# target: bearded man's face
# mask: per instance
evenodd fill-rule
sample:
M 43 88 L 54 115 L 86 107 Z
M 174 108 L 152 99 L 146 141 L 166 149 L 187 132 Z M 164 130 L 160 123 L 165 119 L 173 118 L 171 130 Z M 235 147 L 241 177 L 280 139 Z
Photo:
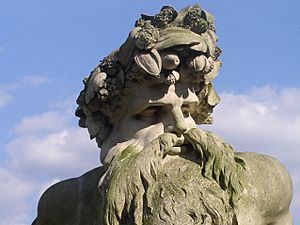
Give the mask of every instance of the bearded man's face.
M 234 159 L 231 146 L 224 144 L 221 139 L 200 129 L 196 129 L 196 124 L 191 115 L 199 105 L 199 100 L 193 88 L 193 83 L 180 81 L 171 86 L 160 84 L 149 86 L 141 86 L 135 89 L 129 97 L 127 107 L 123 114 L 114 120 L 114 129 L 102 147 L 102 162 L 106 167 L 106 172 L 101 178 L 98 186 L 103 198 L 103 212 L 105 224 L 144 224 L 144 220 L 148 224 L 182 224 L 182 221 L 190 221 L 190 212 L 195 212 L 201 224 L 232 224 L 233 214 L 229 201 L 230 197 L 218 184 L 218 180 L 225 180 L 224 176 L 229 177 L 228 183 L 236 183 L 236 176 L 232 175 L 236 165 Z M 178 207 L 180 218 L 170 216 L 174 207 L 165 208 L 170 202 Z M 226 219 L 214 215 L 215 212 L 225 215 Z M 163 197 L 168 190 L 174 190 L 165 196 L 173 198 Z M 188 199 L 184 193 L 193 193 Z M 214 167 L 214 159 L 218 163 L 218 167 Z M 190 203 L 196 199 L 195 204 Z M 229 188 L 223 185 L 224 189 Z
M 115 154 L 126 148 L 130 144 L 136 144 L 139 148 L 143 149 L 148 143 L 164 133 L 173 133 L 177 135 L 179 141 L 173 151 L 180 151 L 180 147 L 184 142 L 184 138 L 183 133 L 188 130 L 197 126 L 191 115 L 195 109 L 199 102 L 198 98 L 195 93 L 192 82 L 185 81 L 181 81 L 173 85 L 158 84 L 150 86 L 143 85 L 135 87 L 128 99 L 127 107 L 119 118 L 111 118 L 114 125 L 114 129 L 102 146 L 101 156 L 101 160 L 104 165 L 106 165 L 110 163 Z

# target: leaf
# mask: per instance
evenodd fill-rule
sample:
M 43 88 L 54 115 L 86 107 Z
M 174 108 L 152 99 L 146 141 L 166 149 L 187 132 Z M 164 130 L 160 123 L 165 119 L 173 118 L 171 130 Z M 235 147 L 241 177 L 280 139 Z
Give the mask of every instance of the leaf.
M 205 15 L 206 16 L 206 20 L 210 23 L 214 24 L 215 20 L 215 17 L 210 13 L 202 9 L 202 11 Z
M 193 7 L 189 6 L 187 7 L 182 10 L 181 10 L 176 18 L 171 24 L 175 24 L 177 26 L 183 25 L 183 22 L 184 18 L 188 13 L 191 9 Z
M 157 42 L 154 47 L 155 49 L 160 50 L 172 47 L 172 46 L 181 45 L 193 45 L 201 43 L 204 39 L 203 37 L 189 30 L 183 28 L 177 27 L 172 27 L 161 30 L 159 34 L 159 38 Z
M 202 41 L 198 44 L 191 46 L 191 49 L 197 51 L 204 53 L 206 53 L 208 50 L 208 46 L 207 44 L 204 40 Z
M 135 51 L 136 46 L 135 45 L 135 41 L 134 37 L 138 31 L 138 28 L 134 28 L 130 33 L 127 39 L 122 45 L 117 52 L 117 56 L 118 60 L 121 64 L 123 66 L 126 68 L 132 56 L 134 51 Z
M 216 47 L 217 37 L 213 31 L 208 30 L 208 31 L 202 34 L 201 34 L 206 43 L 208 47 L 208 51 L 211 57 L 212 56 L 213 56 L 217 46 Z

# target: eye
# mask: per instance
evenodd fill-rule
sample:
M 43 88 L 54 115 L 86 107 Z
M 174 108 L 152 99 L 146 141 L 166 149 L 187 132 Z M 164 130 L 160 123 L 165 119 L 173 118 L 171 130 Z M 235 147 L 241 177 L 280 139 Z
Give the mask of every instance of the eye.
M 189 105 L 185 104 L 183 106 L 182 104 L 181 110 L 184 117 L 185 118 L 189 117 L 194 110 L 194 108 Z
M 136 115 L 137 118 L 143 120 L 147 122 L 154 122 L 157 118 L 159 115 L 161 110 L 160 108 L 162 107 L 156 106 L 152 106 L 147 108 L 141 112 L 137 114 Z
M 182 111 L 184 118 L 186 118 L 190 116 L 190 112 L 187 110 L 182 110 Z

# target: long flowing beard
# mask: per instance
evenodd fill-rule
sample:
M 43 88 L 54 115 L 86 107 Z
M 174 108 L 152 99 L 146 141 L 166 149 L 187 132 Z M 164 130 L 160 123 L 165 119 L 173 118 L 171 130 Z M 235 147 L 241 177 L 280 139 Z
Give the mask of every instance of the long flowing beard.
M 163 160 L 170 148 L 174 146 L 176 142 L 176 135 L 172 134 L 164 134 L 159 137 L 148 144 L 141 152 L 138 147 L 134 145 L 130 145 L 114 158 L 105 174 L 101 179 L 99 183 L 99 188 L 102 195 L 102 199 L 105 199 L 103 206 L 104 206 L 103 216 L 104 220 L 103 223 L 107 225 L 131 224 L 142 225 L 143 223 L 143 212 L 145 207 L 144 202 L 144 195 L 149 186 L 154 183 L 157 178 L 157 172 Z
M 204 177 L 215 180 L 219 185 L 221 189 L 227 191 L 230 197 L 230 204 L 234 207 L 237 203 L 241 196 L 243 191 L 243 186 L 239 180 L 239 176 L 241 176 L 243 170 L 245 170 L 245 163 L 243 159 L 234 154 L 234 149 L 232 145 L 225 143 L 223 139 L 212 132 L 204 131 L 200 129 L 192 129 L 187 132 L 185 136 L 189 143 L 192 144 L 194 150 L 200 154 L 201 172 Z
M 177 156 L 166 157 L 167 154 L 171 152 L 177 141 L 176 135 L 167 133 L 162 135 L 148 144 L 145 148 L 141 150 L 137 147 L 133 145 L 129 146 L 119 154 L 115 156 L 106 173 L 101 179 L 99 183 L 99 189 L 103 200 L 103 224 L 108 225 L 179 224 L 234 224 L 233 197 L 238 191 L 240 187 L 234 189 L 236 182 L 233 178 L 236 167 L 227 165 L 235 162 L 232 147 L 229 153 L 223 141 L 207 132 L 197 129 L 192 129 L 184 135 L 190 148 L 190 153 Z M 227 170 L 230 171 L 231 177 L 227 182 L 226 177 Z M 219 159 L 219 157 L 227 158 L 231 159 Z M 213 153 L 216 151 L 221 151 L 221 153 Z M 191 161 L 191 158 L 196 160 Z M 188 155 L 192 157 L 185 157 Z

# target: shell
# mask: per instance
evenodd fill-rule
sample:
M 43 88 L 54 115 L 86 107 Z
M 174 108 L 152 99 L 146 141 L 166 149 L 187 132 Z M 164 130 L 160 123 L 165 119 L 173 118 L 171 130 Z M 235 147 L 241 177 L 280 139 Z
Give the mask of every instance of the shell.
M 178 55 L 170 53 L 169 54 L 165 54 L 161 56 L 162 60 L 162 68 L 166 70 L 172 70 L 176 68 L 180 63 L 180 59 L 179 59 Z
M 134 59 L 137 65 L 149 74 L 156 76 L 157 76 L 160 74 L 162 67 L 162 61 L 160 56 L 157 50 L 153 49 L 150 51 L 137 51 L 135 54 Z

